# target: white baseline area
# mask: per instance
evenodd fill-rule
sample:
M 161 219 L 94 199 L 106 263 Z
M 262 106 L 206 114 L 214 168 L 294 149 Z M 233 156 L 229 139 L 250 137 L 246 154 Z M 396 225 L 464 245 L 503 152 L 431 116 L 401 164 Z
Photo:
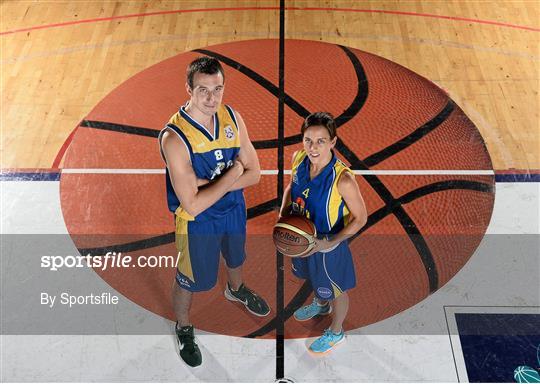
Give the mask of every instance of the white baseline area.
M 162 321 L 162 327 L 171 334 L 158 335 L 2 335 L 2 381 L 20 382 L 37 381 L 90 381 L 127 382 L 144 381 L 181 382 L 208 381 L 271 382 L 275 373 L 275 341 L 232 337 L 197 331 L 197 335 L 205 360 L 202 370 L 193 370 L 186 367 L 175 353 L 171 322 L 156 316 L 155 321 Z M 332 354 L 323 358 L 316 358 L 307 353 L 307 346 L 313 339 L 286 339 L 285 344 L 285 374 L 299 381 L 397 382 L 424 381 L 456 382 L 458 378 L 456 370 L 462 370 L 462 364 L 454 361 L 449 336 L 441 334 L 409 335 L 363 334 L 359 331 L 348 333 L 347 341 Z M 437 293 L 389 320 L 405 323 L 424 320 L 416 317 L 424 307 L 433 306 L 440 308 L 440 317 L 444 318 L 444 305 L 455 304 L 454 298 L 471 305 L 503 305 L 517 301 L 529 305 L 528 299 L 519 295 L 519 286 L 511 288 L 512 282 L 531 275 L 530 265 L 523 261 L 523 251 L 509 244 L 508 249 L 498 249 L 485 242 L 462 270 Z M 35 234 L 68 233 L 63 220 L 58 181 L 1 181 L 1 234 Z M 540 183 L 496 183 L 496 199 L 488 235 L 539 234 L 539 213 Z M 495 295 L 488 281 L 497 281 L 506 294 Z M 485 303 L 481 300 L 487 296 L 493 296 L 491 302 Z M 519 284 L 528 285 L 528 280 L 521 279 Z M 162 173 L 163 169 L 155 169 L 151 173 Z M 72 173 L 77 170 L 63 170 Z

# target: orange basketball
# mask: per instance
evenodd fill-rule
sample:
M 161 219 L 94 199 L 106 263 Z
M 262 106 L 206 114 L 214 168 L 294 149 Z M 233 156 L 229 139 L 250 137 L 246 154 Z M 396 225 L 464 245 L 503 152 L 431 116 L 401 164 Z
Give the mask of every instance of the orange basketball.
M 303 216 L 294 215 L 281 218 L 275 225 L 273 231 L 273 240 L 276 247 L 283 255 L 291 257 L 297 257 L 305 254 L 314 248 L 315 242 L 316 230 L 314 224 L 309 220 Z

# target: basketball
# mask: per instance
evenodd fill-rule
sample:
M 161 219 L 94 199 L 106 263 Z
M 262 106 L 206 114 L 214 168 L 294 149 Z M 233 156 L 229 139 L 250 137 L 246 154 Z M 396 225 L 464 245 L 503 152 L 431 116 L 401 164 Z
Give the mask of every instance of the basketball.
M 316 230 L 312 222 L 303 216 L 294 215 L 281 218 L 275 225 L 273 231 L 273 238 L 274 244 L 279 252 L 286 256 L 293 257 L 301 256 L 309 252 L 314 247 L 315 243 Z
M 491 161 L 480 133 L 459 107 L 435 84 L 398 64 L 367 52 L 334 44 L 302 40 L 286 40 L 286 72 L 288 101 L 285 117 L 284 167 L 288 169 L 293 153 L 303 147 L 299 129 L 306 115 L 322 108 L 336 116 L 338 128 L 337 156 L 355 171 L 369 174 L 355 174 L 371 218 L 359 236 L 349 240 L 360 287 L 350 292 L 351 308 L 362 308 L 349 314 L 347 328 L 354 329 L 386 319 L 418 303 L 449 281 L 467 262 L 478 246 L 490 221 L 494 198 L 494 176 L 485 172 L 492 170 Z M 246 189 L 247 227 L 246 262 L 243 268 L 253 289 L 268 297 L 275 297 L 275 235 L 290 233 L 282 228 L 275 233 L 278 177 L 274 177 L 278 161 L 276 85 L 278 40 L 255 40 L 222 44 L 176 55 L 138 73 L 110 93 L 89 113 L 73 135 L 62 165 L 69 169 L 121 169 L 120 173 L 63 173 L 60 182 L 60 196 L 66 228 L 70 234 L 86 234 L 74 243 L 83 250 L 117 244 L 114 240 L 102 237 L 90 240 L 92 234 L 131 234 L 130 249 L 137 248 L 132 254 L 174 254 L 173 222 L 165 204 L 165 175 L 146 171 L 164 168 L 155 140 L 159 131 L 186 96 L 177 85 L 185 83 L 183 68 L 200 55 L 218 56 L 225 67 L 228 87 L 223 101 L 242 114 L 264 173 L 259 183 Z M 148 272 L 135 269 L 111 269 L 95 272 L 127 298 L 154 313 L 173 320 L 174 314 L 167 302 L 161 299 L 170 291 L 171 269 L 155 268 Z M 240 336 L 262 329 L 260 337 L 274 337 L 263 325 L 253 323 L 223 301 L 218 290 L 208 291 L 192 308 L 192 319 L 204 331 Z M 310 285 L 294 278 L 287 257 L 285 266 L 284 303 L 308 300 Z M 319 335 L 326 325 L 322 321 L 309 330 L 289 317 L 286 321 L 287 338 Z M 213 302 L 213 309 L 230 317 L 235 326 L 212 320 L 205 302 Z M 302 243 L 282 253 L 289 255 L 305 253 L 309 240 Z M 137 104 L 149 107 L 141 109 L 132 108 L 133 95 L 137 95 Z M 402 174 L 408 170 L 423 171 L 418 174 Z M 400 174 L 372 174 L 390 170 Z M 292 176 L 285 174 L 283 184 L 290 182 Z M 142 170 L 139 174 L 128 173 L 132 169 Z M 227 280 L 223 273 L 220 282 Z
M 514 370 L 514 378 L 516 382 L 521 383 L 539 383 L 540 381 L 540 376 L 538 372 L 534 369 L 530 367 L 526 366 L 520 366 Z

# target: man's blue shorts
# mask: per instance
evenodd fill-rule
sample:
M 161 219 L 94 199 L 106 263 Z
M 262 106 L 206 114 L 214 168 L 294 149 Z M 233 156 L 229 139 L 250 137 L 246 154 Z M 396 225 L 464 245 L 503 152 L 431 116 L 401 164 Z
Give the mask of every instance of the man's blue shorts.
M 245 204 L 239 204 L 222 217 L 207 221 L 188 221 L 176 215 L 176 247 L 179 254 L 176 277 L 177 282 L 181 288 L 193 292 L 210 290 L 216 285 L 221 252 L 229 268 L 235 268 L 241 266 L 245 260 L 246 224 L 246 209 Z
M 305 258 L 297 257 L 292 259 L 292 267 L 294 275 L 300 278 L 309 280 L 311 284 L 316 297 L 322 300 L 332 300 L 338 297 L 342 293 L 356 286 L 356 280 L 353 260 L 347 241 L 343 241 L 334 249 L 326 253 L 318 252 Z

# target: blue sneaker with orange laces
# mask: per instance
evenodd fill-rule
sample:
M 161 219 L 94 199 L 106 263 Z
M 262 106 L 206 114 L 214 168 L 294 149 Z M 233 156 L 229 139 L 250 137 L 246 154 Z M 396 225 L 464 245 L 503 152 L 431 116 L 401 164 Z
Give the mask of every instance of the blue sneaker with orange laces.
M 343 342 L 345 339 L 344 331 L 342 330 L 339 334 L 335 334 L 331 329 L 326 329 L 321 337 L 317 339 L 310 345 L 309 350 L 315 353 L 324 353 L 329 351 L 337 345 Z
M 327 315 L 332 312 L 332 308 L 329 302 L 325 302 L 327 304 L 321 305 L 315 297 L 310 305 L 305 306 L 298 309 L 294 313 L 294 318 L 298 321 L 306 321 L 316 316 L 323 315 Z

